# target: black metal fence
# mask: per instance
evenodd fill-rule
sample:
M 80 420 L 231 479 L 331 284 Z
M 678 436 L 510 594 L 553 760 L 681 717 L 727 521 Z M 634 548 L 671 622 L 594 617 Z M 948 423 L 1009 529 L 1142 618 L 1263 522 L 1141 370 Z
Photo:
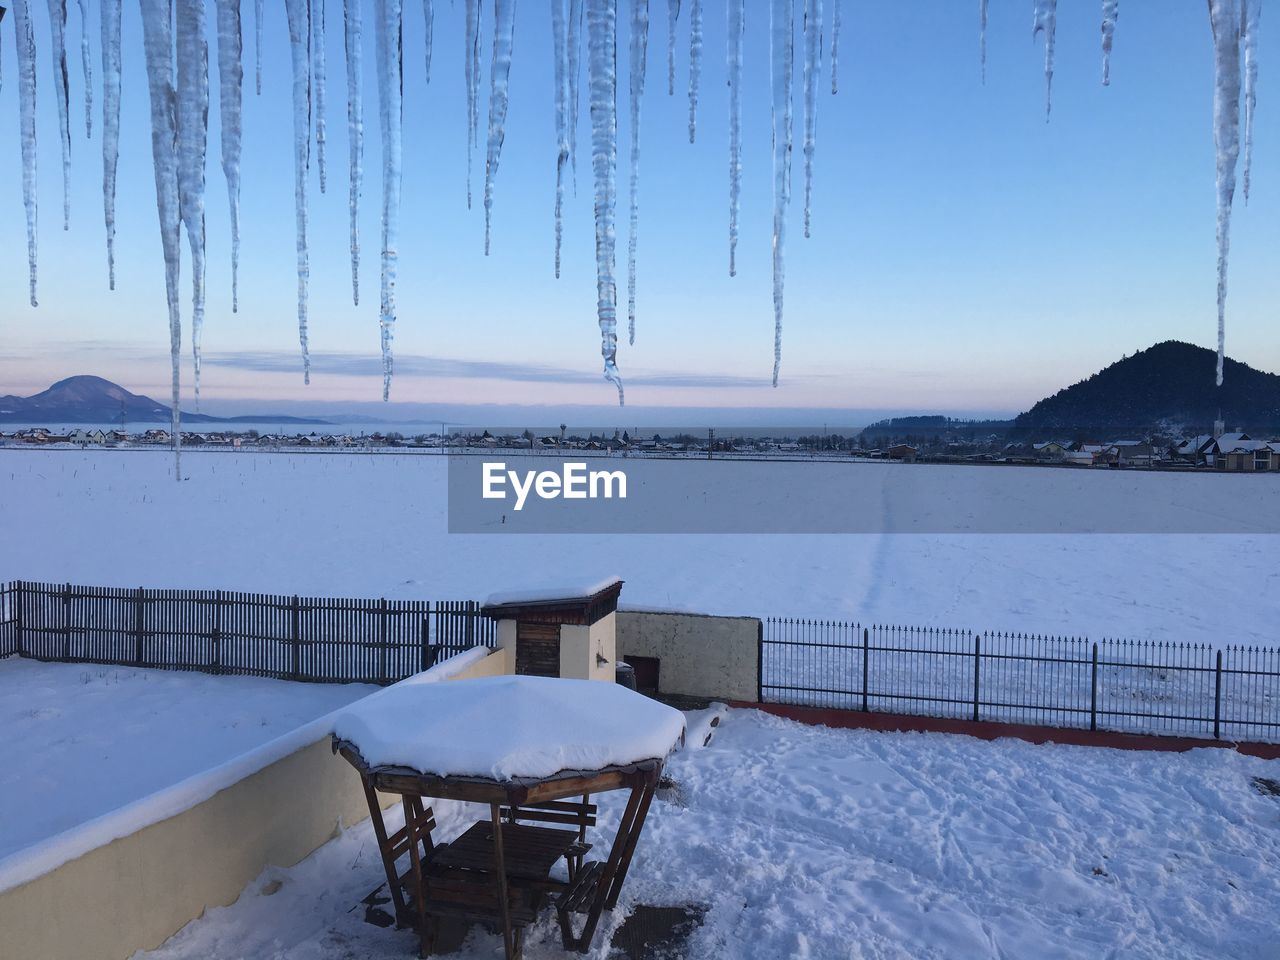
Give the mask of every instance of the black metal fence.
M 761 701 L 853 710 L 905 713 L 947 718 L 1238 740 L 1280 740 L 1280 650 L 1241 646 L 1216 649 L 1196 644 L 1059 637 L 892 626 L 866 626 L 849 622 L 769 618 L 761 639 L 759 689 Z
M 211 590 L 169 590 L 93 587 L 18 581 L 0 585 L 0 656 L 16 653 L 37 660 L 100 663 L 259 676 L 303 681 L 391 683 L 435 664 L 438 660 L 477 645 L 495 646 L 495 624 L 480 614 L 477 602 L 298 597 Z

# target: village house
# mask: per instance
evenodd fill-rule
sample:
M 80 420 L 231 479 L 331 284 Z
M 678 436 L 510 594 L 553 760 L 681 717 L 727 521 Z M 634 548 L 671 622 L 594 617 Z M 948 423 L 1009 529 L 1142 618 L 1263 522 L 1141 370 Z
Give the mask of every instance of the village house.
M 1280 469 L 1280 446 L 1257 440 L 1241 440 L 1226 444 L 1219 442 L 1214 459 L 1214 464 L 1216 469 L 1228 472 L 1263 472 Z

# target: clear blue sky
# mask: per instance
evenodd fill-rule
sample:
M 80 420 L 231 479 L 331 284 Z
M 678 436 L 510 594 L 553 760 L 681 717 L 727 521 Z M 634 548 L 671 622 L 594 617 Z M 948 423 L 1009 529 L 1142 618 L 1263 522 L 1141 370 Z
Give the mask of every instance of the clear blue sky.
M 795 193 L 790 218 L 783 376 L 778 390 L 767 387 L 772 358 L 767 5 L 748 0 L 740 276 L 727 277 L 727 117 L 724 4 L 706 3 L 703 84 L 697 144 L 687 143 L 688 3 L 679 27 L 676 97 L 666 96 L 666 3 L 653 0 L 642 144 L 639 334 L 619 351 L 632 405 L 1015 411 L 1119 357 L 1169 337 L 1213 346 L 1215 327 L 1211 39 L 1203 0 L 1129 0 L 1121 5 L 1110 88 L 1102 88 L 1098 4 L 1061 4 L 1052 123 L 1044 124 L 1043 45 L 1031 41 L 1031 3 L 991 0 L 986 87 L 979 81 L 977 3 L 874 4 L 845 0 L 840 95 L 831 97 L 824 50 L 813 239 L 802 239 L 801 66 L 797 56 Z M 437 0 L 432 84 L 424 85 L 422 6 L 406 5 L 405 166 L 395 401 L 611 404 L 613 388 L 598 379 L 588 114 L 583 102 L 577 198 L 567 205 L 563 278 L 552 278 L 553 125 L 550 20 L 545 3 L 519 5 L 510 116 L 497 189 L 492 256 L 483 257 L 483 209 L 466 209 L 462 6 Z M 366 176 L 363 204 L 362 305 L 350 306 L 347 253 L 345 81 L 339 0 L 329 0 L 329 193 L 320 195 L 314 163 L 311 176 L 313 385 L 304 389 L 297 355 L 288 49 L 283 2 L 266 4 L 264 94 L 253 96 L 252 3 L 245 2 L 246 79 L 241 313 L 230 314 L 229 234 L 218 135 L 215 69 L 208 176 L 209 301 L 203 393 L 210 406 L 241 399 L 373 401 L 379 396 L 377 311 L 378 155 L 372 31 L 366 38 Z M 95 139 L 84 140 L 78 11 L 70 4 L 73 158 L 72 232 L 62 233 L 60 160 L 45 12 L 36 3 L 39 85 L 40 308 L 27 306 L 12 15 L 0 25 L 4 81 L 0 104 L 0 392 L 31 392 L 68 373 L 98 372 L 140 391 L 166 396 L 167 333 L 137 4 L 127 1 L 116 292 L 107 292 L 102 210 L 97 0 L 90 0 L 95 84 Z M 1262 369 L 1280 370 L 1275 304 L 1280 300 L 1280 199 L 1273 25 L 1264 21 L 1252 203 L 1236 198 L 1227 351 Z M 619 286 L 625 298 L 627 1 L 620 2 Z M 487 106 L 491 8 L 486 11 L 483 98 Z M 474 167 L 477 199 L 483 179 L 483 142 Z

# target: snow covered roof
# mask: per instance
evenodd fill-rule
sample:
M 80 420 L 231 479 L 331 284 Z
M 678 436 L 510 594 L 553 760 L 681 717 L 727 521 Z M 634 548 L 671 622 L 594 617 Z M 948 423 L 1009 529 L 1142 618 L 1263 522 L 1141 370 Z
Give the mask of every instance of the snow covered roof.
M 1224 438 L 1219 440 L 1218 448 L 1219 454 L 1225 454 L 1237 452 L 1252 452 L 1262 450 L 1273 449 L 1266 443 L 1261 441 L 1251 440 L 1241 440 L 1228 443 L 1223 443 Z
M 665 757 L 677 745 L 686 724 L 681 712 L 614 683 L 529 676 L 505 676 L 395 687 L 356 704 L 338 717 L 334 736 L 351 743 L 369 766 L 397 766 L 440 776 L 474 776 L 499 780 L 547 778 L 566 770 L 588 771 Z
M 553 603 L 557 601 L 571 601 L 592 597 L 622 582 L 622 578 L 615 576 L 609 576 L 592 581 L 547 582 L 540 584 L 532 584 L 528 587 L 491 593 L 481 606 L 492 606 L 533 603 Z

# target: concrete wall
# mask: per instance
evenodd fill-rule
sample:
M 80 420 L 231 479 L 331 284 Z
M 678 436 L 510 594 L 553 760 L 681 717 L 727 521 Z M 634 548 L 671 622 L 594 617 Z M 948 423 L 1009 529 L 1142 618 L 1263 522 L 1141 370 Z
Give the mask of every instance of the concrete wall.
M 717 699 L 751 702 L 758 701 L 759 644 L 761 621 L 754 618 L 705 616 L 694 614 L 630 611 L 622 610 L 617 613 L 617 655 L 620 660 L 630 655 L 659 658 L 659 692 Z
M 563 678 L 614 681 L 616 658 L 616 613 L 611 613 L 590 626 L 565 624 L 560 626 L 561 658 L 560 674 Z
M 268 866 L 292 866 L 343 830 L 369 816 L 359 776 L 343 758 L 332 753 L 328 734 L 317 727 L 320 737 L 229 785 L 186 810 L 97 847 L 28 882 L 0 892 L 0 960 L 126 960 L 137 951 L 155 948 L 209 907 L 230 904 Z M 445 672 L 449 681 L 505 674 L 506 653 L 498 651 L 454 673 Z M 383 797 L 385 807 L 397 798 Z

